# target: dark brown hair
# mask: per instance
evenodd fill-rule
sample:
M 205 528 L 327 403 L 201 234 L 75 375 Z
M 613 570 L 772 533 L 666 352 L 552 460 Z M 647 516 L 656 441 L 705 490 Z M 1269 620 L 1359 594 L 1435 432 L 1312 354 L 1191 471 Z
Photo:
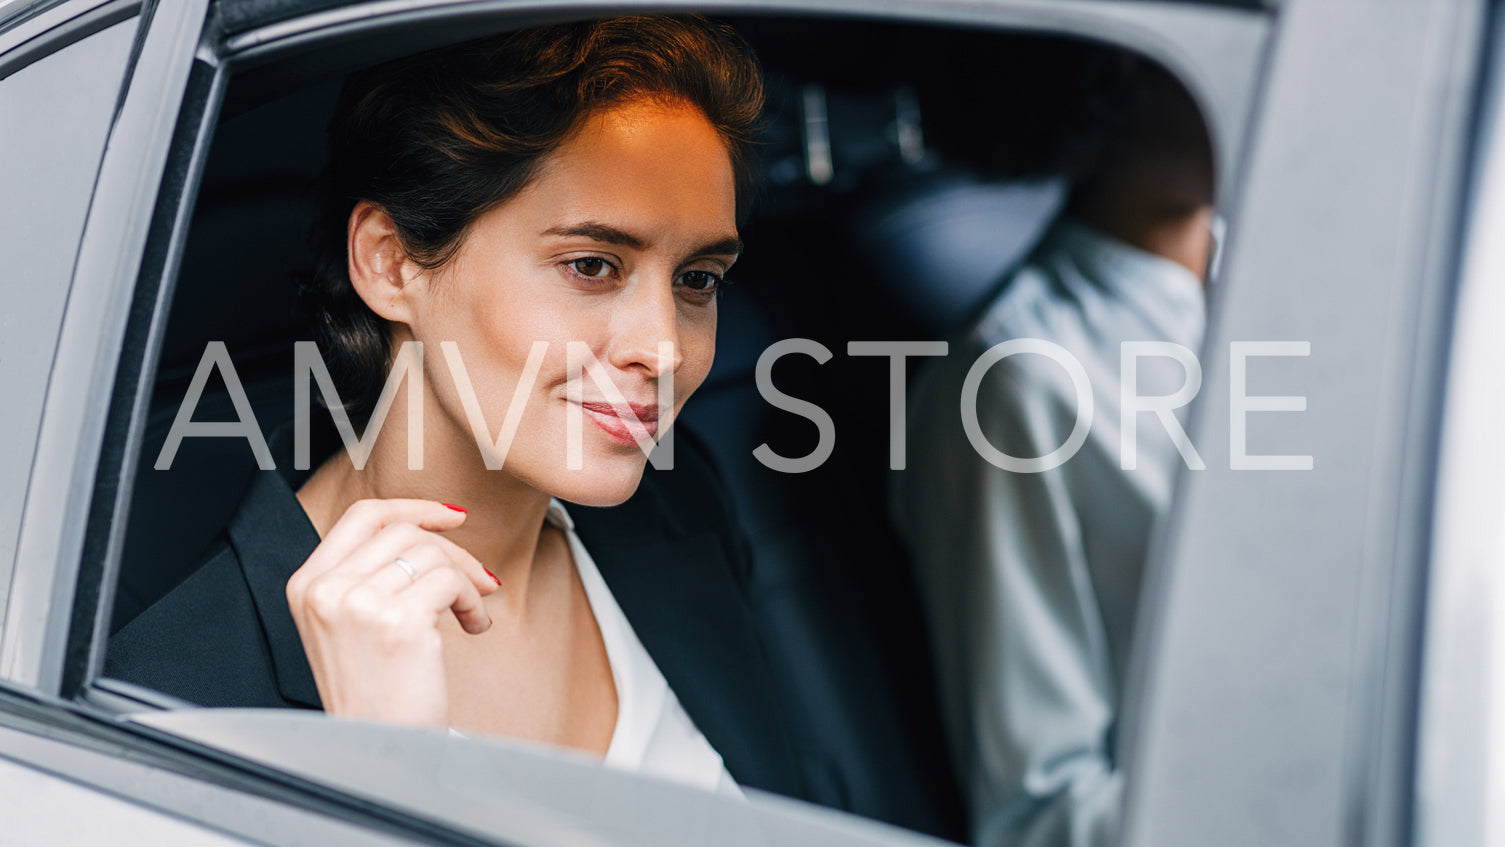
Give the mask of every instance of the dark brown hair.
M 702 112 L 726 143 L 736 178 L 738 216 L 742 217 L 755 180 L 751 145 L 763 103 L 762 76 L 749 46 L 728 27 L 694 16 L 632 16 L 530 29 L 427 52 L 355 73 L 345 83 L 329 130 L 330 156 L 315 236 L 317 268 L 302 290 L 317 341 L 349 411 L 360 421 L 370 413 L 384 381 L 391 351 L 386 325 L 358 296 L 349 279 L 346 243 L 349 214 L 360 199 L 372 202 L 391 218 L 406 256 L 425 268 L 439 268 L 453 256 L 470 225 L 484 212 L 522 191 L 543 162 L 591 112 L 641 99 L 686 103 Z

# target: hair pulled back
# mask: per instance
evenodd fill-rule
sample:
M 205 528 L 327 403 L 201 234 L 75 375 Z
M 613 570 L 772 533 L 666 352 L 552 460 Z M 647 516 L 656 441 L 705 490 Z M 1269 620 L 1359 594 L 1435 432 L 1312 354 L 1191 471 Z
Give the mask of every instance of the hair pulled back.
M 405 256 L 424 268 L 440 268 L 454 255 L 471 224 L 485 212 L 519 193 L 537 174 L 542 163 L 585 118 L 598 110 L 641 100 L 686 104 L 701 112 L 725 141 L 736 179 L 738 215 L 743 213 L 755 180 L 751 145 L 763 103 L 762 76 L 749 46 L 728 27 L 696 16 L 630 16 L 522 30 L 407 57 L 354 73 L 344 84 L 329 130 L 330 155 L 315 234 L 316 268 L 301 290 L 317 341 L 348 409 L 362 420 L 371 412 L 384 381 L 391 353 L 388 327 L 359 297 L 348 278 L 347 221 L 357 201 L 368 200 L 390 216 Z

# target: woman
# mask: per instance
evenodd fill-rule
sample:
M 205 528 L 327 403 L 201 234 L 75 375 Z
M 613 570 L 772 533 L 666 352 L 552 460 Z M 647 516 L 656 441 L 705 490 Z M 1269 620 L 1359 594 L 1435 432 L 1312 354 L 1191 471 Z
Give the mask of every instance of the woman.
M 111 639 L 108 672 L 205 705 L 319 705 L 331 714 L 527 739 L 584 751 L 615 765 L 727 791 L 743 783 L 795 794 L 792 760 L 765 681 L 769 673 L 736 585 L 744 566 L 727 509 L 688 441 L 681 438 L 676 469 L 644 484 L 644 444 L 660 436 L 712 366 L 717 289 L 739 253 L 737 214 L 750 180 L 749 140 L 761 103 L 761 81 L 750 52 L 730 31 L 697 18 L 636 17 L 531 30 L 396 61 L 351 77 L 334 118 L 322 265 L 308 292 L 321 349 L 352 413 L 382 427 L 363 468 L 339 450 L 303 480 L 262 472 L 206 565 Z M 417 390 L 383 392 L 389 370 L 412 341 L 422 346 Z M 408 439 L 421 424 L 422 461 L 409 462 Z M 620 509 L 574 514 L 558 501 L 603 508 L 632 500 Z

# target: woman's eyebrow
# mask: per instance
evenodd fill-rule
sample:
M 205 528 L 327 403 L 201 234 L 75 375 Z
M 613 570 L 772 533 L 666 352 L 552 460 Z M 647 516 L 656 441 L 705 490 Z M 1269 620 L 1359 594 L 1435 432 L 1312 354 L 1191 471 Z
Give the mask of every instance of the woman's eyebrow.
M 708 244 L 695 251 L 693 255 L 702 256 L 721 256 L 725 255 L 740 256 L 743 250 L 743 244 L 739 237 L 733 236 L 728 237 Z
M 636 236 L 609 225 L 592 222 L 552 227 L 542 233 L 546 235 L 557 235 L 571 237 L 584 237 L 603 242 L 641 249 L 645 246 L 646 242 Z
M 630 247 L 634 249 L 644 249 L 647 245 L 646 241 L 630 233 L 607 224 L 595 222 L 585 222 L 574 224 L 557 226 L 544 230 L 543 235 L 556 235 L 568 237 L 583 237 L 602 242 Z M 743 250 L 743 244 L 739 237 L 734 235 L 706 244 L 691 253 L 697 256 L 714 256 L 725 255 L 740 256 Z

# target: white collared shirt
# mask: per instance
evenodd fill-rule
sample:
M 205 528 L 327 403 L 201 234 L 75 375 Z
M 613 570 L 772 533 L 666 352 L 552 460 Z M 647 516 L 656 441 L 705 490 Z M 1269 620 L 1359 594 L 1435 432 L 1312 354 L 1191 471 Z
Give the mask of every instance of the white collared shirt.
M 603 640 L 617 693 L 618 707 L 616 725 L 603 763 L 610 767 L 646 774 L 727 794 L 742 796 L 719 755 L 693 723 L 619 607 L 595 563 L 574 530 L 573 521 L 560 501 L 551 499 L 546 520 L 563 531 Z
M 718 754 L 693 723 L 622 612 L 590 554 L 574 530 L 574 522 L 558 499 L 550 501 L 545 520 L 563 532 L 605 646 L 617 695 L 616 724 L 603 763 L 608 767 L 644 774 L 737 797 L 744 796 Z M 451 734 L 464 735 L 452 729 Z

